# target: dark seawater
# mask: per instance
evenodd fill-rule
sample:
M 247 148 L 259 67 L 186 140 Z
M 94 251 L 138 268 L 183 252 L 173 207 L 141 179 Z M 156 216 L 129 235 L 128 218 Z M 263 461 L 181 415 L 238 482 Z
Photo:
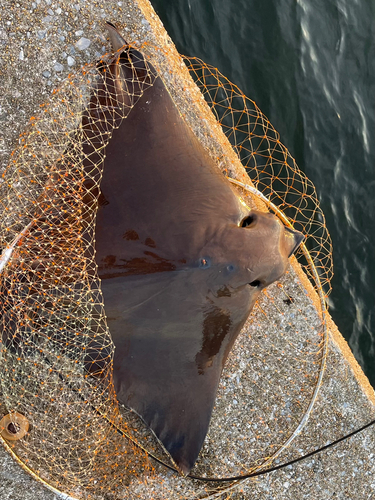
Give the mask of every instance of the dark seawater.
M 330 296 L 330 312 L 371 382 L 375 386 L 375 73 L 375 2 L 370 0 L 207 0 L 150 0 L 181 53 L 202 58 L 206 62 L 215 66 L 250 98 L 254 100 L 276 129 L 300 167 L 315 184 L 333 242 L 334 273 L 333 290 Z

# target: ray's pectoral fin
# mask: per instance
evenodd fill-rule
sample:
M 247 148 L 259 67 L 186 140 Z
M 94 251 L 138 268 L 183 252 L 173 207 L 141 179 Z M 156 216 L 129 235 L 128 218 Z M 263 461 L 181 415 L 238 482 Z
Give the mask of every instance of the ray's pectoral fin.
M 188 363 L 185 357 L 178 354 L 176 342 L 165 342 L 164 346 L 156 345 L 151 346 L 147 343 L 140 341 L 136 352 L 124 362 L 121 380 L 116 376 L 117 394 L 119 400 L 134 409 L 145 422 L 150 427 L 171 457 L 178 468 L 184 474 L 188 474 L 195 462 L 203 444 L 209 425 L 221 371 L 221 364 L 215 355 L 208 350 L 202 349 Z M 159 366 L 158 359 L 162 360 Z
M 193 466 L 201 449 L 208 429 L 223 365 L 250 307 L 248 297 L 244 295 L 237 303 L 231 304 L 230 297 L 223 297 L 218 305 L 202 300 L 198 284 L 194 282 L 194 271 L 187 277 L 185 273 L 173 272 L 157 276 L 127 280 L 120 278 L 103 281 L 105 293 L 111 299 L 107 308 L 108 323 L 116 346 L 114 364 L 114 382 L 119 401 L 135 410 L 153 431 L 182 473 L 187 475 Z M 124 336 L 121 324 L 127 324 L 127 332 Z M 180 301 L 183 289 L 186 296 L 185 300 Z M 124 302 L 129 307 L 124 310 Z M 133 302 L 139 305 L 131 307 Z M 152 296 L 150 300 L 143 299 Z
M 164 393 L 164 399 L 157 401 L 147 421 L 168 452 L 179 469 L 184 475 L 188 474 L 196 462 L 208 430 L 223 365 L 232 342 L 233 332 L 229 313 L 214 307 L 204 319 L 201 340 L 201 347 L 194 357 L 194 363 L 186 365 L 182 373 L 175 370 L 170 375 L 173 382 L 172 387 Z M 184 365 L 187 361 L 183 358 L 178 360 L 178 364 Z M 163 419 L 158 417 L 163 414 Z M 157 420 L 154 415 L 158 415 Z
M 180 378 L 178 373 L 174 374 L 173 388 L 167 386 L 163 397 L 155 400 L 152 394 L 144 395 L 148 403 L 146 411 L 139 410 L 143 419 L 153 431 L 173 460 L 179 470 L 185 475 L 189 473 L 196 461 L 203 444 L 209 425 L 216 394 L 217 384 L 221 370 L 213 370 L 212 376 L 202 380 L 190 378 L 188 374 Z M 134 401 L 128 401 L 137 412 L 137 406 Z

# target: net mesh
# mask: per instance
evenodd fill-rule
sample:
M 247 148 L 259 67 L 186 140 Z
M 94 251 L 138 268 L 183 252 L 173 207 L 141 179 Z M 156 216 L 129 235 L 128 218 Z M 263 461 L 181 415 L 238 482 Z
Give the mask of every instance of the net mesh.
M 1 342 L 0 415 L 10 415 L 10 420 L 2 420 L 1 434 L 4 445 L 27 470 L 50 487 L 78 498 L 136 498 L 143 495 L 144 487 L 152 498 L 205 498 L 219 493 L 220 487 L 165 474 L 166 468 L 149 457 L 156 456 L 168 466 L 169 459 L 148 430 L 134 413 L 118 404 L 112 382 L 113 343 L 107 326 L 94 253 L 94 229 L 105 150 L 113 130 L 120 125 L 158 76 L 139 52 L 127 48 L 126 77 L 118 78 L 118 54 L 110 55 L 70 76 L 41 108 L 22 135 L 2 178 L 0 200 L 2 211 L 0 226 L 0 244 L 3 251 L 0 262 L 0 322 Z M 323 319 L 312 319 L 315 309 L 292 270 L 287 280 L 283 279 L 266 290 L 248 321 L 246 337 L 240 337 L 229 357 L 221 382 L 209 432 L 193 474 L 198 476 L 219 477 L 238 475 L 257 469 L 285 449 L 311 407 L 322 370 Z M 214 68 L 197 59 L 185 58 L 188 68 L 255 186 L 282 211 L 295 228 L 307 235 L 306 252 L 299 255 L 303 267 L 320 294 L 329 293 L 332 270 L 330 241 L 313 185 L 300 171 L 270 123 L 253 102 Z M 285 342 L 283 336 L 294 332 L 301 323 L 307 329 L 302 339 Z M 21 439 L 11 439 L 26 422 L 29 427 Z M 220 450 L 217 444 L 218 433 L 223 437 Z M 297 375 L 291 380 L 290 369 Z
M 184 58 L 189 70 L 229 141 L 243 164 L 254 186 L 283 212 L 295 229 L 306 235 L 305 244 L 310 254 L 320 278 L 320 285 L 328 296 L 331 290 L 330 284 L 333 273 L 331 240 L 326 226 L 324 214 L 321 210 L 314 185 L 299 168 L 287 149 L 280 141 L 279 135 L 267 118 L 260 110 L 254 101 L 246 97 L 240 89 L 232 83 L 215 68 L 196 58 Z M 299 250 L 299 260 L 306 273 L 311 279 L 314 286 L 316 286 L 316 280 L 312 274 L 310 265 L 301 258 L 302 250 Z

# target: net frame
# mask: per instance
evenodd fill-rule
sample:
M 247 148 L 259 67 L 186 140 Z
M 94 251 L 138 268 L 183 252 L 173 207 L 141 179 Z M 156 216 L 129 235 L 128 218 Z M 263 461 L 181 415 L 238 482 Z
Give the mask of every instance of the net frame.
M 60 173 L 65 171 L 61 168 L 61 157 L 65 153 L 67 145 L 71 144 L 72 138 L 76 139 L 77 130 L 82 131 L 81 117 L 87 112 L 91 113 L 96 106 L 95 101 L 106 99 L 100 92 L 93 98 L 91 94 L 93 81 L 97 76 L 98 67 L 89 66 L 84 69 L 83 74 L 86 78 L 86 85 L 77 82 L 77 76 L 71 75 L 65 85 L 73 87 L 73 94 L 67 102 L 67 116 L 72 108 L 70 121 L 67 126 L 66 137 L 60 144 L 53 145 L 50 140 L 51 132 L 48 128 L 51 122 L 55 124 L 53 116 L 55 110 L 54 105 L 42 105 L 44 117 L 40 118 L 32 117 L 30 127 L 20 139 L 22 146 L 13 154 L 12 163 L 25 165 L 25 157 L 33 156 L 36 145 L 47 144 L 53 150 L 45 152 L 38 161 L 38 166 L 51 163 L 59 166 L 52 171 L 52 180 L 56 175 L 60 178 L 65 176 Z M 276 165 L 281 163 L 285 169 L 285 164 L 289 166 L 288 162 L 292 161 L 293 167 L 293 179 L 299 172 L 298 168 L 286 149 L 279 141 L 277 134 L 262 113 L 257 109 L 256 119 L 258 125 L 259 121 L 270 134 L 267 145 L 268 149 L 274 151 L 276 146 L 270 147 L 271 143 L 280 147 L 284 158 L 283 163 L 279 161 L 278 153 L 274 153 L 276 157 L 275 163 L 266 160 L 266 167 L 271 166 L 271 173 L 267 173 L 263 167 L 262 176 L 253 176 L 254 183 L 259 187 L 266 185 L 265 194 L 251 186 L 245 185 L 240 183 L 241 187 L 260 199 L 277 214 L 286 225 L 298 229 L 302 229 L 305 233 L 312 228 L 313 224 L 308 225 L 306 213 L 302 217 L 302 221 L 295 216 L 286 217 L 282 210 L 286 208 L 292 208 L 293 204 L 280 194 L 280 190 L 273 187 L 272 177 L 275 177 L 275 184 L 280 181 L 280 177 L 275 172 Z M 327 349 L 327 334 L 325 318 L 325 295 L 322 287 L 329 285 L 331 269 L 331 264 L 327 267 L 330 257 L 330 244 L 329 237 L 326 233 L 318 249 L 316 244 L 312 249 L 303 248 L 303 254 L 308 263 L 302 265 L 309 268 L 308 274 L 313 280 L 320 297 L 323 314 L 322 321 L 324 328 L 324 336 L 321 360 L 321 365 L 318 380 L 312 400 L 305 415 L 291 436 L 278 451 L 254 470 L 266 467 L 283 451 L 300 432 L 306 422 L 316 398 L 321 381 L 323 373 Z M 35 221 L 33 217 L 28 217 L 32 219 L 28 224 L 26 214 L 30 213 L 30 209 L 24 209 L 28 201 L 32 206 L 36 200 L 33 196 L 30 200 L 21 200 L 22 205 L 18 220 L 9 225 L 7 217 L 5 222 L 6 232 L 2 233 L 3 241 L 7 241 L 7 246 L 0 259 L 0 272 L 4 277 L 16 254 L 18 248 Z M 245 104 L 244 110 L 250 101 L 232 84 L 215 69 L 200 61 L 201 71 L 205 72 L 208 67 L 211 76 L 215 73 L 217 80 L 217 85 L 220 89 L 224 88 L 229 102 L 233 103 L 233 98 L 239 97 Z M 211 98 L 207 99 L 207 94 L 211 95 L 212 87 L 209 83 L 201 84 L 207 77 L 201 78 L 197 78 L 198 85 L 207 90 L 203 92 L 211 108 L 229 138 L 235 138 L 235 129 L 239 127 L 237 121 L 234 126 L 225 126 L 225 119 L 228 115 L 224 114 L 221 118 L 215 107 L 215 102 Z M 112 117 L 106 117 L 107 123 L 112 121 L 112 129 L 120 125 L 121 121 L 125 118 L 124 109 L 129 113 L 142 93 L 137 91 L 131 94 L 135 97 L 120 113 L 113 106 L 113 113 Z M 96 157 L 94 164 L 99 165 L 103 163 L 105 143 L 109 140 L 111 131 L 107 129 L 100 132 L 100 139 L 95 133 L 90 139 L 93 143 L 99 145 L 99 159 Z M 111 415 L 106 411 L 98 415 L 106 421 L 113 427 L 124 427 L 123 423 L 116 407 Z M 23 462 L 10 446 L 5 442 L 6 447 L 16 459 L 20 463 L 36 478 L 58 493 L 62 491 L 43 479 Z M 79 198 L 81 204 L 84 197 L 92 195 L 92 186 L 83 188 L 82 181 L 78 179 L 77 184 L 81 190 Z M 7 196 L 7 206 L 15 206 L 15 198 L 19 198 L 20 186 L 17 184 L 13 197 L 8 191 Z M 246 149 L 242 138 L 242 127 L 240 140 L 235 139 L 232 145 L 237 154 Z M 106 389 L 95 395 L 95 401 L 108 398 L 108 394 L 114 389 L 110 382 Z M 262 141 L 252 150 L 251 158 L 264 157 Z M 314 188 L 304 176 L 300 173 L 305 196 L 301 199 L 307 196 L 307 188 L 312 186 L 313 192 L 311 196 L 316 195 Z M 198 68 L 196 59 L 191 59 L 189 70 L 197 74 Z M 18 178 L 12 176 L 8 180 L 8 187 L 13 190 Z M 103 56 L 101 63 L 104 67 L 110 63 L 112 55 Z M 247 168 L 248 172 L 255 174 L 260 161 L 256 161 L 254 166 Z M 100 178 L 100 171 L 95 171 L 91 175 L 96 184 Z M 312 234 L 308 237 L 317 242 L 316 229 L 312 229 Z M 253 140 L 252 134 L 258 139 L 263 137 L 253 132 L 249 132 L 249 139 Z M 135 440 L 137 448 L 142 449 L 152 456 L 144 447 Z M 312 210 L 314 217 L 319 207 L 318 202 L 314 201 L 316 207 Z M 80 151 L 74 151 L 74 157 L 87 154 Z M 84 227 L 87 234 L 87 226 L 93 225 L 93 218 Z M 97 303 L 101 309 L 104 302 L 99 298 Z M 25 169 L 23 169 L 20 176 L 25 180 Z M 64 89 L 60 89 L 54 93 L 64 93 Z M 55 200 L 56 193 L 47 200 Z M 134 440 L 134 436 L 128 434 L 129 440 Z M 130 80 L 129 85 L 134 87 L 134 81 Z M 214 494 L 213 498 L 217 495 L 222 495 L 223 491 Z M 35 168 L 35 162 L 32 162 L 32 172 Z M 255 117 L 251 113 L 247 110 L 248 116 Z M 40 184 L 45 185 L 45 176 Z M 224 107 L 221 99 L 219 107 Z M 311 207 L 307 207 L 305 211 L 311 211 Z M 31 173 L 31 177 L 35 178 L 35 173 Z M 279 206 L 275 205 L 274 201 L 279 202 Z M 95 394 L 96 389 L 90 388 Z M 98 285 L 95 290 L 101 290 Z M 42 133 L 43 139 L 38 138 Z M 302 207 L 298 206 L 297 213 Z M 135 72 L 137 62 L 133 68 Z M 112 105 L 106 103 L 107 108 Z M 231 178 L 229 182 L 236 182 Z M 323 229 L 325 227 L 323 215 Z M 289 187 L 284 181 L 283 185 Z M 231 104 L 228 109 L 233 109 Z M 103 331 L 107 331 L 103 325 Z M 37 173 L 38 177 L 43 174 Z M 243 111 L 242 116 L 247 112 Z M 84 103 L 89 102 L 88 106 Z M 127 434 L 125 430 L 123 435 Z M 112 88 L 109 93 L 113 92 Z

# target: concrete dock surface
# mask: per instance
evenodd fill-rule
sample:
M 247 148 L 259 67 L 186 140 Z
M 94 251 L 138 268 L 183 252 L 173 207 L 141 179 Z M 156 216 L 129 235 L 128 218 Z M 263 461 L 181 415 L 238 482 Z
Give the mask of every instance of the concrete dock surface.
M 208 435 L 193 473 L 213 477 L 231 477 L 253 470 L 280 449 L 280 453 L 269 464 L 278 465 L 302 456 L 351 432 L 375 418 L 375 396 L 374 391 L 330 317 L 326 318 L 329 336 L 328 349 L 322 383 L 313 408 L 309 409 L 320 371 L 323 333 L 319 299 L 294 258 L 291 268 L 281 281 L 269 287 L 245 325 L 230 355 L 224 370 Z M 0 30 L 0 120 L 2 132 L 0 138 L 0 175 L 8 162 L 8 158 L 30 118 L 71 73 L 88 63 L 98 60 L 110 48 L 103 25 L 106 20 L 115 23 L 126 40 L 140 47 L 159 72 L 186 121 L 215 158 L 221 158 L 218 166 L 240 180 L 246 180 L 245 171 L 195 87 L 185 66 L 149 2 L 145 0 L 122 1 L 52 0 L 18 1 L 0 0 L 1 9 Z M 91 498 L 95 500 L 146 499 L 190 499 L 207 498 L 268 500 L 272 499 L 357 500 L 375 500 L 375 427 L 370 428 L 326 450 L 296 464 L 262 476 L 237 483 L 206 483 L 179 476 L 158 465 L 149 477 L 136 476 L 118 489 L 116 497 L 99 491 Z M 4 449 L 0 447 L 0 499 L 5 500 L 56 500 L 59 492 L 50 490 L 25 472 Z M 139 433 L 148 433 L 135 416 L 130 416 Z M 288 446 L 284 447 L 290 436 L 295 437 Z

